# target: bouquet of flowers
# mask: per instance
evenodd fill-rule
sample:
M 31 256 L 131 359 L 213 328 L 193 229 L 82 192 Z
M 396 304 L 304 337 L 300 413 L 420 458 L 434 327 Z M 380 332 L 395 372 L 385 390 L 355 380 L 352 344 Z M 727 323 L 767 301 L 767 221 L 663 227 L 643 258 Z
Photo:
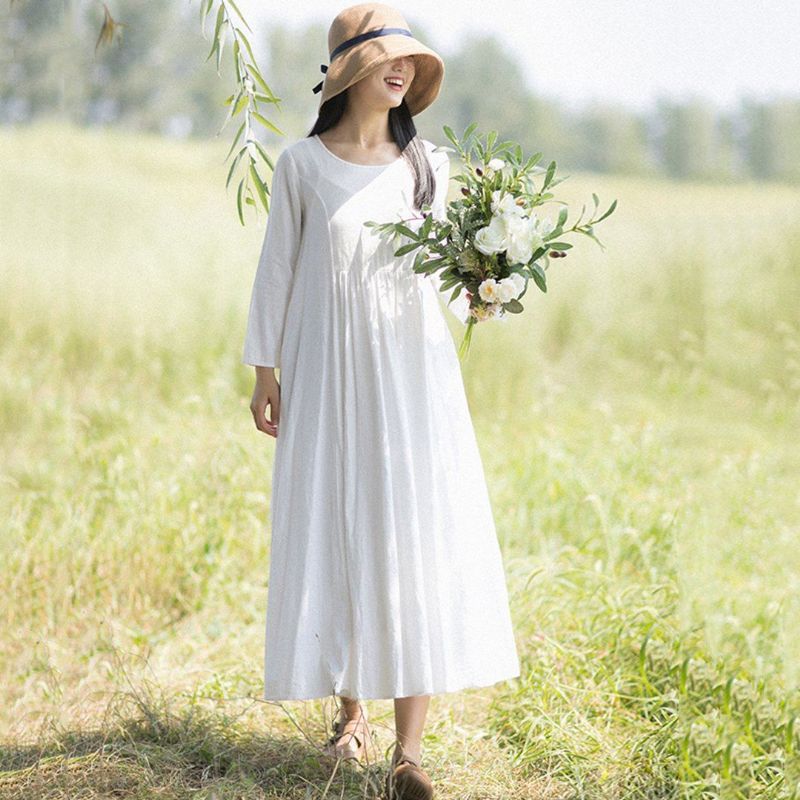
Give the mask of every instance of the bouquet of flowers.
M 592 217 L 584 222 L 585 204 L 577 221 L 567 228 L 569 210 L 565 201 L 556 199 L 551 190 L 565 178 L 555 178 L 556 162 L 552 161 L 546 169 L 537 166 L 543 154 L 537 153 L 524 161 L 520 145 L 509 141 L 496 144 L 497 132 L 490 131 L 484 140 L 473 135 L 476 125 L 472 123 L 459 141 L 447 125 L 443 129 L 460 157 L 464 168 L 450 178 L 463 184 L 458 199 L 446 204 L 444 219 L 436 219 L 429 206 L 423 206 L 423 222 L 412 229 L 410 220 L 387 223 L 367 222 L 377 233 L 395 238 L 401 235 L 409 240 L 393 253 L 397 257 L 418 249 L 413 268 L 418 273 L 438 273 L 440 292 L 452 291 L 449 303 L 464 292 L 469 304 L 465 334 L 457 351 L 460 359 L 468 353 L 474 325 L 482 321 L 524 311 L 522 300 L 531 279 L 542 292 L 547 292 L 546 273 L 551 259 L 563 258 L 572 246 L 566 239 L 575 232 L 593 239 L 604 249 L 593 228 L 616 209 L 616 199 L 601 216 L 596 216 L 600 201 L 593 192 L 594 209 Z M 537 209 L 547 203 L 562 205 L 555 220 L 538 216 Z M 478 163 L 473 165 L 473 151 Z

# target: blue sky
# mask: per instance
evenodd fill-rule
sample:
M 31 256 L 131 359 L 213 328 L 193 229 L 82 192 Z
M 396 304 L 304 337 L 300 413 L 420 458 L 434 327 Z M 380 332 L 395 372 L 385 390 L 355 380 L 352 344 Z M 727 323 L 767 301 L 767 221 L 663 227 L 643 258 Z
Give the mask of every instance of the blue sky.
M 641 111 L 650 107 L 658 96 L 675 99 L 701 96 L 726 109 L 736 104 L 742 96 L 765 99 L 788 95 L 800 97 L 800 1 L 733 2 L 609 0 L 582 3 L 578 0 L 495 0 L 492 4 L 451 0 L 405 0 L 394 4 L 413 25 L 416 20 L 430 33 L 427 43 L 446 58 L 466 31 L 494 33 L 511 49 L 529 75 L 531 88 L 546 96 L 556 97 L 569 106 L 578 107 L 593 99 L 618 102 Z M 290 4 L 267 4 L 260 0 L 238 0 L 251 26 L 263 30 L 275 19 L 295 27 L 315 20 L 327 26 L 335 15 L 350 2 L 295 0 Z M 320 63 L 327 63 L 324 40 L 320 42 Z

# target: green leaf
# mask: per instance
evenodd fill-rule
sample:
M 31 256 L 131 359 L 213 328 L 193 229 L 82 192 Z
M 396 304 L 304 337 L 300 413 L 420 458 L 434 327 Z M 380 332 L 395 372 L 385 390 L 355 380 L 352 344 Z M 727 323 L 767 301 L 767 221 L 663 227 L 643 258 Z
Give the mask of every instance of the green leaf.
M 556 161 L 551 161 L 547 169 L 542 189 L 548 188 L 555 172 L 556 168 Z
M 219 39 L 219 47 L 217 51 L 217 56 L 216 63 L 217 73 L 220 74 L 221 59 L 225 44 L 225 38 L 224 36 Z
M 570 243 L 564 242 L 549 242 L 548 244 L 550 249 L 560 251 L 570 249 L 574 246 Z
M 421 246 L 422 242 L 414 242 L 402 246 L 396 251 L 395 251 L 394 255 L 399 257 L 408 253 Z
M 423 239 L 427 238 L 433 223 L 433 215 L 428 215 L 430 216 L 426 217 L 423 223 L 420 227 L 418 232 L 418 236 Z
M 531 266 L 532 277 L 537 286 L 544 292 L 546 292 L 546 275 L 540 263 L 534 262 Z
M 239 43 L 238 39 L 234 39 L 234 43 L 233 47 L 232 54 L 234 65 L 234 69 L 237 75 L 239 75 L 239 54 L 240 50 Z
M 219 43 L 219 35 L 220 31 L 224 18 L 224 3 L 220 1 L 220 6 L 217 14 L 214 33 L 213 36 L 215 43 Z
M 233 0 L 227 0 L 234 9 L 248 30 L 252 31 L 246 20 L 237 6 Z
M 395 224 L 395 230 L 412 239 L 417 239 L 417 233 L 413 231 L 406 226 L 398 223 L 399 224 Z
M 270 169 L 274 171 L 274 164 L 273 162 L 264 148 L 258 140 L 252 139 L 253 142 L 259 152 L 261 156 L 268 165 Z
M 607 211 L 599 218 L 594 222 L 600 222 L 611 214 L 615 209 L 617 205 L 617 200 L 615 199 L 612 203 Z
M 237 153 L 237 154 L 232 163 L 227 177 L 226 184 L 226 188 L 228 187 L 234 172 L 240 160 L 247 151 L 246 145 Z
M 241 224 L 244 225 L 243 211 L 242 204 L 242 195 L 244 183 L 244 178 L 242 178 L 239 184 L 237 194 L 237 201 L 238 213 Z
M 518 299 L 514 298 L 504 305 L 504 309 L 512 313 L 520 313 L 523 311 L 523 307 Z
M 240 113 L 243 108 L 248 104 L 249 100 L 248 96 L 245 92 L 241 97 L 239 101 L 236 105 L 233 111 L 231 116 L 235 116 Z
M 205 36 L 205 21 L 210 10 L 213 2 L 213 0 L 202 0 L 200 9 L 200 13 L 201 29 L 203 36 Z
M 210 59 L 217 50 L 219 45 L 219 41 L 215 39 L 214 41 L 211 49 L 205 60 L 206 61 L 210 60 Z
M 249 170 L 257 189 L 260 198 L 265 209 L 269 209 L 269 204 L 264 184 L 257 172 L 252 162 L 251 162 Z
M 252 48 L 248 39 L 240 30 L 238 33 L 241 40 L 249 54 L 252 61 L 256 61 Z
M 274 94 L 261 75 L 260 71 L 253 65 L 248 65 L 248 68 L 251 75 L 256 81 L 271 98 L 276 99 Z
M 453 287 L 457 285 L 460 285 L 464 282 L 457 276 L 455 277 L 451 277 L 447 279 L 442 278 L 441 283 L 439 288 L 442 293 Z
M 237 131 L 228 153 L 226 155 L 224 160 L 228 159 L 244 129 L 245 125 L 245 122 L 242 123 Z
M 258 112 L 254 110 L 252 113 L 254 117 L 260 121 L 266 127 L 284 137 L 286 134 L 269 121 Z

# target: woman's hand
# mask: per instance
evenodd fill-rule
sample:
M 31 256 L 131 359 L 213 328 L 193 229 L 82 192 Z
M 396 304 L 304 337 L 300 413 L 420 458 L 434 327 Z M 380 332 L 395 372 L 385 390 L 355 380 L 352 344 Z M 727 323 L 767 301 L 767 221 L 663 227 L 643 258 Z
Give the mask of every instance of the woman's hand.
M 250 408 L 257 429 L 269 435 L 277 438 L 280 409 L 280 386 L 275 376 L 274 367 L 256 366 L 256 382 L 251 401 Z M 271 410 L 270 418 L 266 417 L 266 409 L 268 405 Z

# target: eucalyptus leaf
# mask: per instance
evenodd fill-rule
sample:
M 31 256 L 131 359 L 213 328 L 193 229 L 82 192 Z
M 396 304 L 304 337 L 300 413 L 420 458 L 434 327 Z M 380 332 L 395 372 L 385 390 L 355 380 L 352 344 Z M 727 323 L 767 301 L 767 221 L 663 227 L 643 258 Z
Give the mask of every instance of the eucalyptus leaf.
M 414 242 L 402 246 L 393 254 L 396 256 L 401 256 L 413 251 L 413 250 L 419 248 L 422 242 Z
M 607 211 L 594 222 L 599 222 L 608 217 L 615 209 L 617 205 L 617 200 L 615 199 L 611 204 Z

